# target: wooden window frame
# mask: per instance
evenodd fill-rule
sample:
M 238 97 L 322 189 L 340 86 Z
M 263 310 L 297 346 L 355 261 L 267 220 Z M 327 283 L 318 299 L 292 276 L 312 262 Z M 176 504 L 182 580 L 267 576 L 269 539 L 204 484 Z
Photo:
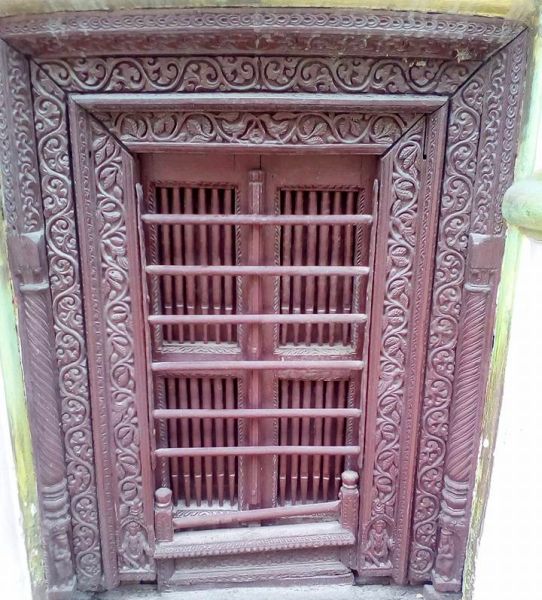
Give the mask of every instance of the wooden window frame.
M 512 180 L 529 36 L 519 23 L 484 18 L 361 11 L 220 9 L 211 11 L 159 11 L 98 13 L 3 19 L 0 23 L 0 120 L 0 150 L 10 262 L 19 302 L 22 350 L 37 470 L 50 593 L 68 597 L 74 586 L 88 590 L 114 587 L 120 581 L 153 579 L 151 497 L 137 502 L 139 483 L 149 469 L 139 454 L 149 436 L 131 431 L 142 408 L 140 399 L 121 408 L 119 418 L 133 418 L 118 438 L 109 429 L 107 411 L 99 404 L 107 366 L 94 364 L 103 359 L 103 340 L 85 331 L 79 260 L 91 260 L 89 239 L 79 242 L 86 223 L 75 210 L 74 176 L 90 207 L 96 181 L 115 202 L 136 203 L 131 151 L 203 146 L 260 152 L 291 145 L 291 150 L 329 151 L 330 147 L 382 155 L 381 171 L 390 199 L 412 165 L 412 155 L 403 150 L 412 143 L 423 185 L 414 185 L 422 203 L 423 229 L 435 257 L 419 256 L 412 276 L 432 279 L 432 301 L 416 297 L 408 308 L 410 340 L 428 338 L 427 354 L 411 355 L 408 388 L 419 402 L 398 401 L 399 422 L 391 451 L 403 440 L 397 476 L 378 483 L 384 472 L 383 438 L 374 439 L 363 486 L 376 486 L 376 501 L 362 509 L 362 547 L 370 545 L 371 527 L 380 517 L 389 533 L 389 560 L 376 564 L 358 562 L 360 575 L 390 577 L 398 583 L 432 581 L 439 592 L 460 590 L 498 279 L 504 236 L 499 203 Z M 114 452 L 125 449 L 134 469 L 125 471 L 129 499 L 118 503 L 122 527 L 134 521 L 143 558 L 140 566 L 119 565 L 116 546 L 125 543 L 103 504 L 119 502 L 116 466 L 95 474 L 95 452 Z M 262 136 L 232 141 L 220 135 L 219 118 L 234 102 L 240 116 L 266 114 L 266 124 L 287 112 L 295 142 L 280 140 L 269 127 Z M 150 109 L 174 120 L 192 110 L 208 115 L 214 139 L 160 138 L 147 115 Z M 345 138 L 336 132 L 357 131 L 365 113 L 397 120 L 408 114 L 420 115 L 396 138 L 381 140 L 385 127 L 375 129 L 381 138 Z M 297 118 L 308 114 L 328 125 L 329 144 L 315 143 Z M 378 432 L 386 418 L 375 401 L 370 415 Z M 126 112 L 137 116 L 145 127 L 121 127 Z M 351 129 L 333 129 L 333 115 L 341 114 Z M 393 524 L 382 503 L 394 500 Z M 84 310 L 100 310 L 95 296 Z M 115 185 L 121 182 L 126 197 L 118 198 Z M 89 362 L 97 375 L 89 387 Z

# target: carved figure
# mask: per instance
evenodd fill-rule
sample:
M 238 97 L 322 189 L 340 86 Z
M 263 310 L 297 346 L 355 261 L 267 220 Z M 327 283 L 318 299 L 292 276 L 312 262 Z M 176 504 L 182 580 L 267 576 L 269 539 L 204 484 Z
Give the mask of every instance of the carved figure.
M 144 568 L 148 565 L 151 552 L 151 550 L 146 538 L 145 534 L 141 528 L 140 524 L 136 521 L 130 521 L 125 528 L 125 535 L 121 547 L 120 558 L 123 564 L 129 568 L 138 569 Z

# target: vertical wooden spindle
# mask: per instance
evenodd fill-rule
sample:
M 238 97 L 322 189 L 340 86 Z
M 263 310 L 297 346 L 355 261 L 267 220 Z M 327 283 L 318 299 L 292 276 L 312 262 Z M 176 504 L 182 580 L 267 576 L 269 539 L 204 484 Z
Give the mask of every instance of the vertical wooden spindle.
M 335 266 L 340 264 L 340 257 L 339 253 L 342 240 L 341 231 L 341 226 L 335 225 L 331 227 L 331 265 Z M 335 275 L 330 277 L 329 290 L 329 314 L 336 314 L 337 310 L 338 282 L 338 277 Z M 341 192 L 337 191 L 334 193 L 333 210 L 333 214 L 341 214 Z M 330 322 L 329 329 L 329 345 L 335 345 L 335 324 Z
M 319 251 L 318 264 L 324 266 L 329 264 L 329 226 L 323 225 L 319 227 Z M 325 314 L 327 311 L 327 278 L 319 275 L 317 287 L 317 310 L 318 314 Z M 322 194 L 322 202 L 321 215 L 330 215 L 330 193 L 325 190 Z M 324 325 L 319 323 L 317 327 L 318 337 L 318 344 L 321 345 L 324 343 Z
M 202 481 L 203 477 L 202 462 L 201 457 L 194 457 L 194 481 L 195 497 L 197 506 L 201 506 L 203 494 L 202 495 L 203 489 Z M 199 384 L 198 379 L 191 377 L 189 380 L 189 390 L 190 408 L 201 409 L 199 395 Z M 192 433 L 192 443 L 194 447 L 202 447 L 201 424 L 201 419 L 197 418 L 191 419 Z
M 289 457 L 285 455 L 281 455 L 279 458 L 279 504 L 284 505 L 286 501 L 287 477 L 287 470 Z M 288 381 L 284 379 L 278 381 L 280 388 L 279 396 L 280 400 L 280 408 L 288 408 Z M 288 440 L 289 420 L 283 417 L 280 421 L 280 443 L 283 447 L 289 445 Z
M 302 503 L 306 503 L 308 498 L 309 465 L 309 456 L 305 454 L 300 457 L 300 493 Z M 303 393 L 302 404 L 303 408 L 311 408 L 312 392 L 312 381 L 305 381 L 303 384 Z M 301 443 L 304 447 L 309 445 L 310 426 L 310 418 L 303 418 L 301 421 Z
M 294 225 L 293 250 L 294 254 L 293 265 L 303 265 L 304 246 L 303 241 L 303 226 L 299 225 Z M 295 314 L 301 314 L 302 298 L 302 276 L 293 276 L 292 302 L 293 306 L 292 312 Z M 300 215 L 303 213 L 303 205 L 304 203 L 303 192 L 298 190 L 295 195 L 295 214 Z M 296 345 L 300 343 L 300 323 L 293 323 L 293 341 Z
M 354 236 L 355 226 L 347 225 L 344 229 L 344 245 L 343 264 L 346 266 L 354 265 L 355 261 L 353 257 L 354 247 Z M 343 311 L 346 313 L 353 311 L 352 302 L 352 298 L 353 278 L 349 277 L 343 277 Z M 353 327 L 357 327 L 357 325 L 350 325 L 346 323 L 342 325 L 342 341 L 343 345 L 347 345 L 352 334 Z M 350 190 L 347 194 L 346 210 L 346 214 L 355 214 L 354 205 L 355 193 Z
M 307 265 L 316 265 L 317 247 L 317 227 L 309 224 L 307 234 Z M 305 303 L 304 312 L 310 313 L 314 313 L 314 304 L 315 286 L 316 278 L 310 275 L 306 280 L 305 294 L 304 299 Z M 308 215 L 317 215 L 317 192 L 311 191 L 309 194 Z M 311 344 L 312 338 L 312 324 L 305 324 L 305 342 L 307 345 Z
M 337 408 L 346 408 L 347 384 L 348 383 L 343 380 L 334 383 L 336 383 L 337 394 L 335 403 Z M 340 456 L 335 456 L 334 465 L 335 489 L 335 497 L 338 495 L 341 481 L 341 475 L 344 457 Z M 335 445 L 339 446 L 344 444 L 344 428 L 345 418 L 336 418 L 336 428 Z
M 186 265 L 195 265 L 194 247 L 195 245 L 194 234 L 194 225 L 184 225 L 185 235 L 185 243 Z M 195 315 L 196 299 L 196 278 L 193 276 L 186 276 L 186 289 L 187 311 L 189 315 Z M 185 214 L 193 214 L 193 196 L 191 188 L 185 188 Z M 189 342 L 196 342 L 196 332 L 195 325 L 191 324 L 188 326 L 189 332 Z
M 210 507 L 213 502 L 214 463 L 216 459 L 206 456 L 204 460 L 205 468 L 205 486 L 207 502 Z M 201 379 L 201 400 L 202 408 L 207 409 L 212 409 L 211 380 L 206 376 Z M 213 420 L 209 418 L 203 418 L 203 438 L 205 447 L 209 447 L 213 446 L 213 438 L 212 434 L 213 426 Z
M 329 489 L 331 480 L 330 463 L 330 456 L 326 454 L 323 458 L 322 477 L 322 500 L 329 500 Z M 333 408 L 333 393 L 334 381 L 327 381 L 325 384 L 325 408 Z M 330 446 L 332 442 L 331 438 L 332 420 L 331 418 L 324 418 L 324 445 Z
M 177 503 L 179 499 L 179 458 L 170 458 L 170 470 L 171 486 L 173 494 L 173 499 L 174 503 Z M 167 377 L 167 405 L 169 409 L 177 409 L 177 394 L 175 377 Z M 179 444 L 177 428 L 178 423 L 176 419 L 168 419 L 169 437 L 169 447 L 178 447 Z
M 175 225 L 173 228 L 173 264 L 184 264 L 182 236 L 182 225 Z M 183 282 L 182 277 L 175 277 L 175 292 L 176 314 L 184 315 L 184 303 Z M 175 214 L 180 214 L 181 210 L 180 191 L 178 187 L 173 188 L 172 212 Z M 178 325 L 177 337 L 180 342 L 184 341 L 184 325 Z
M 282 257 L 282 264 L 289 267 L 292 263 L 291 257 L 292 253 L 292 226 L 282 226 L 283 237 L 282 248 L 281 247 Z M 291 300 L 290 296 L 291 292 L 291 279 L 288 275 L 281 278 L 281 313 L 286 314 L 290 313 Z M 285 214 L 292 214 L 292 194 L 288 189 L 284 193 L 284 206 L 282 212 Z M 281 336 L 281 341 L 282 345 L 287 344 L 290 325 L 283 324 L 280 326 Z
M 224 502 L 225 480 L 225 461 L 224 457 L 216 457 L 216 463 L 217 469 L 216 473 L 217 479 L 217 492 L 219 505 L 223 506 Z M 213 378 L 213 408 L 220 409 L 224 408 L 223 397 L 223 380 L 220 378 Z M 224 446 L 224 419 L 213 419 L 216 444 L 218 446 Z
M 220 226 L 215 225 L 211 227 L 211 252 L 212 264 L 222 264 L 222 258 L 220 250 Z M 222 304 L 221 283 L 220 276 L 214 276 L 212 279 L 212 301 L 214 314 L 220 314 Z M 219 190 L 213 187 L 211 194 L 211 212 L 216 215 L 220 213 L 220 205 Z M 215 342 L 221 342 L 220 329 L 220 324 L 215 325 Z
M 290 495 L 291 503 L 294 504 L 297 502 L 299 471 L 299 455 L 292 455 L 290 462 L 290 471 L 291 475 L 290 480 Z M 291 418 L 291 443 L 293 446 L 300 445 L 300 418 Z M 292 391 L 291 408 L 300 408 L 300 388 L 302 384 L 299 380 L 296 379 L 292 381 Z
M 224 265 L 232 265 L 236 261 L 234 240 L 235 232 L 235 227 L 228 225 L 224 227 Z M 235 279 L 231 276 L 224 276 L 224 294 L 225 314 L 229 315 L 233 314 L 234 306 L 234 289 Z M 225 214 L 231 214 L 235 212 L 235 198 L 232 190 L 228 188 L 224 190 L 224 209 Z M 230 342 L 234 342 L 233 329 L 233 325 L 226 325 L 226 340 Z
M 207 225 L 199 225 L 199 232 L 198 248 L 199 252 L 199 264 L 204 265 L 208 265 L 208 244 Z M 201 312 L 205 315 L 209 314 L 210 299 L 209 298 L 209 284 L 208 277 L 204 275 L 200 277 L 200 290 Z M 198 192 L 198 214 L 206 214 L 206 188 L 200 188 Z M 202 338 L 205 343 L 209 342 L 208 332 L 209 324 L 202 324 Z
M 236 496 L 236 471 L 237 463 L 235 456 L 231 455 L 227 457 L 228 471 L 228 492 L 230 504 L 234 504 Z M 235 400 L 234 386 L 234 382 L 233 378 L 229 377 L 225 379 L 225 402 L 226 408 L 230 409 L 237 408 L 237 404 Z M 227 435 L 227 442 L 228 446 L 232 447 L 236 445 L 235 432 L 235 427 L 238 425 L 234 419 L 227 419 L 226 427 Z
M 312 459 L 313 472 L 312 473 L 312 496 L 314 502 L 318 501 L 321 476 L 322 460 L 322 456 L 314 456 Z M 315 408 L 323 408 L 324 394 L 324 382 L 320 380 L 315 382 Z M 314 446 L 322 445 L 323 431 L 323 418 L 316 418 L 314 426 Z
M 186 506 L 190 506 L 192 498 L 191 489 L 191 476 L 192 472 L 191 465 L 191 461 L 190 457 L 183 457 L 182 462 L 183 489 Z M 179 406 L 181 409 L 185 409 L 189 408 L 188 393 L 188 384 L 186 378 L 179 378 L 177 381 L 178 392 L 179 396 Z M 190 431 L 191 423 L 186 419 L 180 419 L 181 431 L 181 447 L 190 447 L 191 442 L 190 437 Z
M 173 294 L 172 277 L 166 274 L 162 279 L 164 313 L 170 316 L 173 312 Z M 171 250 L 170 229 L 170 225 L 162 225 L 161 230 L 162 259 L 164 264 L 171 264 Z M 168 188 L 161 188 L 160 192 L 160 209 L 163 214 L 169 214 Z M 172 325 L 165 325 L 165 337 L 167 341 L 172 341 Z

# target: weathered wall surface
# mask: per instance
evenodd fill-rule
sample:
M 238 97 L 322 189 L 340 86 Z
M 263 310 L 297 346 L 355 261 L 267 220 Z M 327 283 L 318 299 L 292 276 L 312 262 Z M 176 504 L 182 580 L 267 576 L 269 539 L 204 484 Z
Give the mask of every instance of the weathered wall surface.
M 255 0 L 251 1 L 233 0 L 0 0 L 0 16 L 84 10 L 105 10 L 139 8 L 196 7 L 237 7 L 241 6 L 254 7 L 316 7 L 359 8 L 435 12 L 491 16 L 527 20 L 531 16 L 537 0 Z

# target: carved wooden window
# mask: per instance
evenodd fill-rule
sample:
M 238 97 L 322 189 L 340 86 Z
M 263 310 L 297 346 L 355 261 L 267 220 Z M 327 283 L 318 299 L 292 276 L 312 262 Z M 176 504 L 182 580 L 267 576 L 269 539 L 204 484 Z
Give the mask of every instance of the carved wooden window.
M 35 448 L 48 584 L 53 596 L 69 598 L 74 589 L 99 590 L 124 582 L 157 581 L 161 587 L 319 577 L 331 581 L 381 577 L 398 583 L 431 581 L 439 592 L 460 590 L 486 371 L 473 371 L 472 364 L 487 365 L 503 232 L 499 203 L 512 178 L 528 37 L 519 23 L 469 17 L 335 10 L 243 10 L 104 13 L 1 19 L 0 32 L 0 157 L 12 270 L 18 294 L 26 381 Z
M 371 157 L 233 156 L 146 156 L 142 163 L 146 191 L 142 216 L 152 344 L 153 394 L 158 436 L 157 484 L 170 488 L 179 518 L 203 506 L 215 511 L 297 505 L 338 499 L 342 471 L 356 469 L 360 456 L 359 424 L 366 403 L 360 380 L 366 348 L 368 282 L 372 276 L 374 215 L 372 192 L 374 161 Z

